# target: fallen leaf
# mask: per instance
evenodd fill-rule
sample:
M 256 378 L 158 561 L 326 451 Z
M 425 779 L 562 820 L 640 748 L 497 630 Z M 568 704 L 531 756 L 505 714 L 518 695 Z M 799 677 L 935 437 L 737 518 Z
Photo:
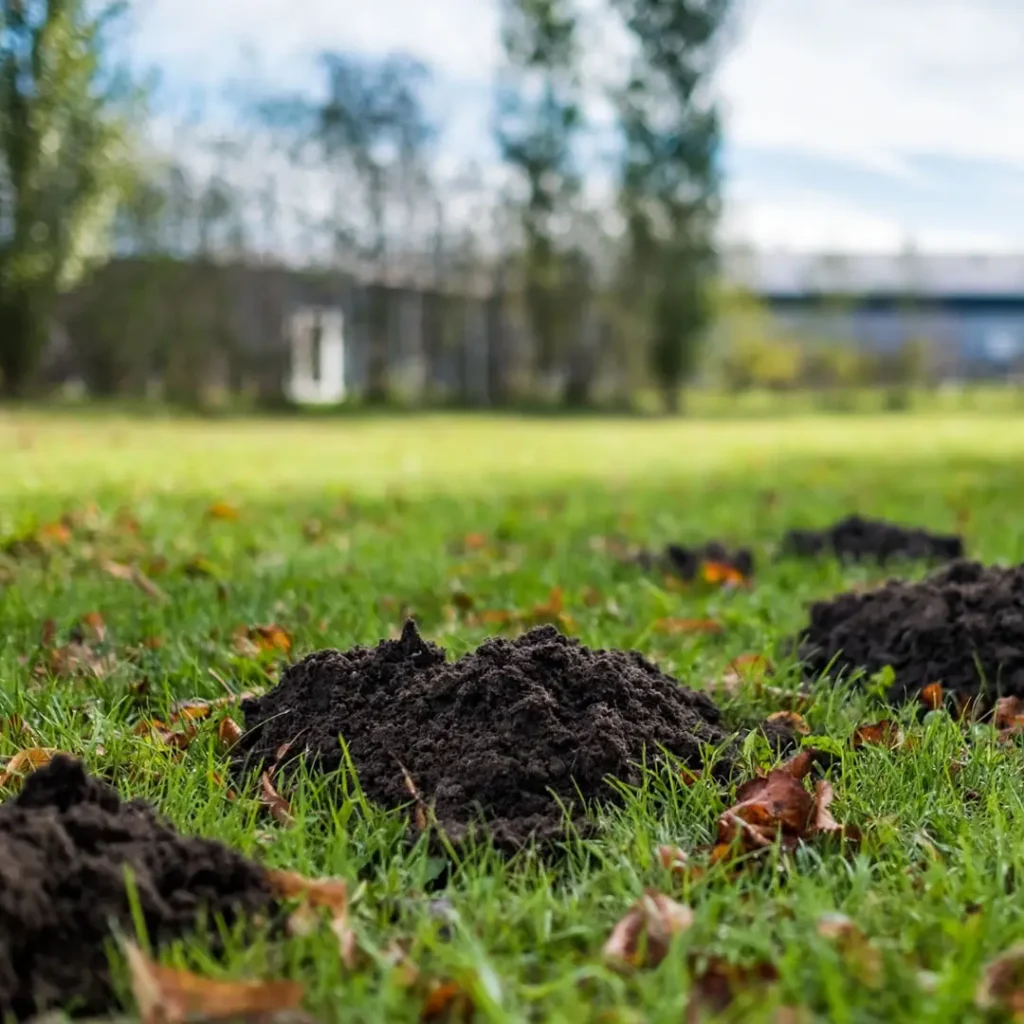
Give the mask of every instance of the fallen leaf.
M 685 1015 L 686 1024 L 698 1024 L 708 1015 L 719 1015 L 725 1012 L 737 998 L 743 995 L 762 997 L 764 989 L 777 981 L 779 976 L 776 968 L 767 961 L 745 966 L 736 965 L 716 956 L 708 958 L 698 969 L 694 969 L 700 961 L 695 955 L 691 958 L 692 984 Z
M 811 831 L 814 834 L 835 834 L 855 842 L 860 842 L 860 831 L 854 826 L 843 825 L 836 821 L 831 812 L 830 808 L 834 798 L 833 788 L 827 780 L 819 780 L 815 787 L 815 800 L 813 824 Z
M 1014 695 L 996 699 L 993 714 L 993 723 L 996 729 L 1003 731 L 1017 728 L 1024 717 L 1024 701 Z
M 103 617 L 99 612 L 93 611 L 82 616 L 79 625 L 81 632 L 90 639 L 99 642 L 105 640 L 107 632 L 107 628 Z
M 679 771 L 678 776 L 683 785 L 688 787 L 697 783 L 702 777 L 702 772 L 699 770 L 693 770 L 684 766 Z
M 183 729 L 175 730 L 159 719 L 148 719 L 139 723 L 134 730 L 135 735 L 147 737 L 160 744 L 179 750 L 186 750 L 197 734 L 196 727 L 187 723 Z
M 922 704 L 930 710 L 939 710 L 943 705 L 943 701 L 944 697 L 942 684 L 937 681 L 926 686 L 920 691 L 919 698 Z
M 52 545 L 63 546 L 69 544 L 72 539 L 72 528 L 62 520 L 41 525 L 35 532 L 34 537 L 39 543 Z
M 207 510 L 207 517 L 211 519 L 225 521 L 238 521 L 240 514 L 238 508 L 224 501 L 217 501 L 210 505 Z
M 137 567 L 107 560 L 101 563 L 102 569 L 109 575 L 116 579 L 131 583 L 148 596 L 156 600 L 164 600 L 168 597 L 161 588 Z
M 290 981 L 228 981 L 209 979 L 185 970 L 165 967 L 153 962 L 130 940 L 124 947 L 130 974 L 133 993 L 143 1024 L 181 1024 L 191 1018 L 213 1021 L 222 1021 L 261 1017 L 296 1009 L 306 994 L 301 984 Z
M 422 796 L 411 775 L 404 766 L 398 763 L 403 776 L 403 784 L 415 802 L 414 823 L 417 830 L 421 833 L 427 829 L 430 817 L 428 808 Z
M 0 788 L 10 786 L 14 781 L 19 781 L 32 772 L 47 765 L 60 752 L 54 748 L 33 747 L 24 749 L 13 755 L 0 775 Z
M 904 738 L 902 731 L 896 723 L 890 720 L 883 720 L 877 723 L 858 726 L 854 732 L 851 741 L 851 745 L 855 750 L 867 745 L 878 745 L 892 750 L 903 744 Z
M 690 908 L 657 891 L 647 890 L 615 926 L 603 948 L 603 956 L 612 966 L 633 968 L 657 966 L 668 953 L 673 937 L 688 929 L 693 924 L 693 913 Z
M 293 825 L 294 821 L 288 801 L 277 792 L 268 772 L 262 772 L 261 777 L 261 800 L 265 805 L 274 819 L 280 824 L 287 827 Z
M 220 722 L 218 726 L 218 739 L 223 746 L 230 748 L 234 746 L 243 736 L 243 732 L 241 728 L 234 720 L 229 717 L 225 717 Z
M 1024 1015 L 1024 944 L 1016 944 L 985 966 L 983 975 L 975 994 L 975 1005 L 980 1009 L 986 1011 L 998 1011 L 1012 1015 L 1013 1019 L 1020 1020 Z
M 717 844 L 731 846 L 738 845 L 745 853 L 771 847 L 778 838 L 785 849 L 793 849 L 806 834 L 814 808 L 814 800 L 799 780 L 783 770 L 777 769 L 765 776 L 751 780 L 741 785 L 737 791 L 737 802 L 719 817 Z
M 771 714 L 767 716 L 766 722 L 782 725 L 801 735 L 809 735 L 811 730 L 803 716 L 795 712 L 782 710 Z
M 277 869 L 271 869 L 266 872 L 266 878 L 272 892 L 280 899 L 292 899 L 301 900 L 315 907 L 328 909 L 331 913 L 337 915 L 347 912 L 348 904 L 348 884 L 343 878 L 311 878 L 295 872 Z
M 255 658 L 261 654 L 271 654 L 275 653 L 286 654 L 291 650 L 292 640 L 287 631 L 275 624 L 248 627 L 240 626 L 233 632 L 232 645 L 235 652 L 244 657 Z
M 858 980 L 867 987 L 876 988 L 881 984 L 883 964 L 880 950 L 872 943 L 861 929 L 849 918 L 842 914 L 828 914 L 820 918 L 816 928 L 818 935 L 834 944 L 844 962 Z
M 747 577 L 733 566 L 726 563 L 712 561 L 703 563 L 701 567 L 701 577 L 704 582 L 712 585 L 735 586 L 745 586 L 748 582 Z
M 686 875 L 690 867 L 689 855 L 678 846 L 666 845 L 660 845 L 656 851 L 658 859 L 662 867 L 676 876 Z
M 429 990 L 420 1013 L 421 1022 L 452 1021 L 468 1021 L 475 1014 L 472 999 L 463 986 L 453 981 L 434 982 Z
M 724 628 L 721 623 L 711 619 L 689 618 L 677 618 L 669 617 L 659 619 L 654 622 L 652 627 L 656 632 L 673 635 L 686 634 L 717 634 L 723 632 Z
M 484 548 L 488 542 L 485 534 L 478 532 L 467 534 L 463 539 L 463 547 L 467 550 L 480 550 Z

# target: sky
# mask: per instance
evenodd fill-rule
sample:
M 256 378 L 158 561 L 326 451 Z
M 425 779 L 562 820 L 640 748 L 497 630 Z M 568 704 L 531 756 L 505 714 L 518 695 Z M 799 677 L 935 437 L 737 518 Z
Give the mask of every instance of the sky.
M 1024 4 L 1019 0 L 742 0 L 716 84 L 724 109 L 725 212 L 722 230 L 726 240 L 760 248 L 832 252 L 897 251 L 911 245 L 924 252 L 1024 253 Z M 499 57 L 497 0 L 140 0 L 132 38 L 133 58 L 140 67 L 157 69 L 167 108 L 220 99 L 233 87 L 305 88 L 315 81 L 316 55 L 328 49 L 377 57 L 397 50 L 418 56 L 432 69 L 431 108 L 442 126 L 441 159 L 449 171 L 473 159 L 487 170 L 495 161 L 490 132 L 492 84 Z M 597 82 L 623 66 L 622 42 L 595 20 L 587 23 L 587 70 Z M 607 112 L 596 94 L 590 110 L 598 120 Z M 598 0 L 583 0 L 591 11 Z

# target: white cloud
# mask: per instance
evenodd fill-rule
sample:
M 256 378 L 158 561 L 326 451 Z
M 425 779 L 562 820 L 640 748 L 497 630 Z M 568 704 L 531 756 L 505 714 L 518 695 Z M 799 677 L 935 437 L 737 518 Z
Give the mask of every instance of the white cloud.
M 776 249 L 805 252 L 898 252 L 911 242 L 921 252 L 958 253 L 989 253 L 1020 252 L 1023 240 L 1011 233 L 953 228 L 935 224 L 900 220 L 826 193 L 796 195 L 767 199 L 734 199 L 728 204 L 722 234 L 728 243 L 748 245 L 761 250 Z
M 1019 123 L 1024 106 L 1024 5 L 992 0 L 762 0 L 749 7 L 740 40 L 723 67 L 721 83 L 729 107 L 728 132 L 733 144 L 781 149 L 892 170 L 906 170 L 905 156 L 916 153 L 1024 165 L 1024 134 Z

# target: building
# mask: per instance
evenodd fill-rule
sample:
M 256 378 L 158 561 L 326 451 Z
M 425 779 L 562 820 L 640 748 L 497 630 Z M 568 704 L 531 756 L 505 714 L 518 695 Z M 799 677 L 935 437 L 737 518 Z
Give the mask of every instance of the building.
M 725 259 L 725 277 L 761 300 L 783 332 L 801 339 L 844 342 L 879 351 L 893 350 L 909 341 L 926 341 L 934 353 L 937 366 L 945 378 L 998 377 L 1018 370 L 1024 361 L 1024 256 L 883 255 L 821 256 L 780 252 L 730 253 Z

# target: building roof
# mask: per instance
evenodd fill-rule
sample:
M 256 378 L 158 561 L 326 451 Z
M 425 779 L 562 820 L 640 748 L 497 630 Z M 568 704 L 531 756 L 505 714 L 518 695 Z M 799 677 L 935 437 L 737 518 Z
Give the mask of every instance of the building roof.
M 913 295 L 928 297 L 1024 298 L 1024 255 L 926 255 L 909 253 L 892 255 L 830 255 L 774 251 L 729 252 L 723 255 L 723 269 L 727 279 L 760 295 L 778 296 L 832 293 L 855 295 Z

